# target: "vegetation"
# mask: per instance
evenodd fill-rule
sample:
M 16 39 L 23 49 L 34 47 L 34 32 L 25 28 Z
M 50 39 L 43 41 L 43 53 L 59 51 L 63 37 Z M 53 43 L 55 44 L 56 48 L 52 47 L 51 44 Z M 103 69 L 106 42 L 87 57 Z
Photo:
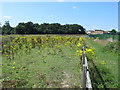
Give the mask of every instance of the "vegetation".
M 110 32 L 113 34 L 117 33 L 118 32 L 114 29 L 113 28 Z
M 120 47 L 120 41 L 118 42 L 109 42 L 104 48 L 103 46 L 103 51 L 107 52 L 111 52 L 120 54 L 120 50 L 119 45 Z
M 93 39 L 87 39 L 87 44 L 90 46 L 95 48 L 94 54 L 95 52 L 95 57 L 93 59 L 89 59 L 89 58 L 88 56 L 89 62 L 88 61 L 89 67 L 91 71 L 90 74 L 91 72 L 92 86 L 95 88 L 118 88 L 118 48 L 117 50 L 118 45 L 116 42 L 116 45 L 115 45 L 111 43 L 112 44 L 108 44 L 105 46 L 103 46 L 98 43 L 92 40 L 95 40 Z M 117 47 L 114 47 L 115 46 Z
M 84 38 L 77 36 L 69 36 L 51 35 L 31 36 L 17 36 L 13 35 L 15 36 L 2 36 L 3 40 L 2 45 L 3 46 L 2 55 L 3 62 L 2 63 L 3 79 L 1 80 L 3 85 L 3 88 L 48 88 L 62 88 L 67 86 L 68 87 L 74 88 L 76 87 L 81 88 L 81 66 L 80 62 L 81 50 L 82 43 L 85 43 Z M 88 48 L 87 48 L 86 52 L 90 53 L 92 51 Z
M 80 59 L 81 55 L 82 57 L 82 52 L 81 48 L 84 43 L 86 46 L 85 52 L 86 52 L 88 60 L 88 62 L 92 84 L 93 88 L 117 88 L 118 86 L 118 61 L 119 43 L 115 42 L 111 43 L 105 46 L 101 46 L 99 43 L 95 42 L 92 38 L 88 39 L 88 38 L 84 39 L 84 38 L 77 35 L 24 35 L 16 35 L 5 35 L 1 37 L 3 38 L 3 40 L 0 44 L 1 44 L 3 49 L 0 52 L 1 55 L 2 53 L 2 58 L 3 60 L 2 65 L 3 77 L 1 81 L 3 85 L 3 88 L 56 88 L 63 88 L 67 87 L 72 88 L 81 88 L 82 73 L 81 71 L 82 67 L 82 63 Z
M 29 22 L 26 23 L 22 22 L 20 23 L 15 27 L 14 28 L 10 26 L 9 21 L 7 21 L 6 20 L 5 25 L 2 26 L 2 32 L 3 36 L 5 34 L 85 34 L 85 28 L 83 28 L 83 26 L 76 24 L 70 24 L 62 25 L 58 23 L 54 23 L 50 24 L 48 23 L 44 23 L 40 25 L 37 23 L 33 24 L 35 23 Z

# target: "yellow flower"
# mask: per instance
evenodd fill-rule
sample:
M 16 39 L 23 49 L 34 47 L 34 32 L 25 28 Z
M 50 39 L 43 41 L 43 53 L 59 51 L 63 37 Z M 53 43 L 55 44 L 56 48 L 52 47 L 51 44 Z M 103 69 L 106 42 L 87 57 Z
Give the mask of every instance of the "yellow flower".
M 10 55 L 5 55 L 8 56 Z
M 18 39 L 18 37 L 14 38 L 17 39 Z
M 13 69 L 15 69 L 14 65 L 12 68 Z
M 101 63 L 101 64 L 105 65 L 106 63 L 107 62 L 103 60 Z
M 77 47 L 81 47 L 82 45 L 83 44 L 79 43 L 78 42 Z
M 12 48 L 15 50 L 17 48 Z
M 12 48 L 13 48 L 13 46 L 9 46 Z
M 86 53 L 94 55 L 94 53 L 93 49 L 90 49 L 86 48 Z
M 67 42 L 68 45 L 72 44 L 70 43 L 72 42 Z
M 59 48 L 60 48 L 60 46 L 56 46 Z
M 68 45 L 66 43 L 63 45 Z
M 23 37 L 21 38 L 25 38 L 27 37 Z
M 16 62 L 13 62 L 14 65 Z
M 96 39 L 99 39 L 99 37 L 96 37 Z
M 76 52 L 78 56 L 82 56 L 82 52 L 84 51 L 81 50 L 77 50 Z
M 84 38 L 82 37 L 79 38 L 80 42 L 84 42 Z
M 6 45 L 2 45 L 5 47 L 6 47 Z

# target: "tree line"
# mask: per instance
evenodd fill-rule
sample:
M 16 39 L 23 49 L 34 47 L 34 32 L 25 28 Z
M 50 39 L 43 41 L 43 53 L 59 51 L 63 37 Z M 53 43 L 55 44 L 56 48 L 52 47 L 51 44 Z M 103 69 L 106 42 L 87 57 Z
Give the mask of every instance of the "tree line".
M 85 34 L 85 28 L 83 28 L 83 26 L 76 24 L 68 24 L 62 25 L 58 23 L 50 23 L 52 24 L 46 23 L 41 24 L 35 23 L 35 24 L 32 22 L 31 21 L 26 23 L 22 22 L 21 22 L 15 27 L 11 27 L 9 21 L 5 21 L 5 24 L 0 28 L 2 28 L 2 32 L 0 32 L 4 35 L 5 34 Z

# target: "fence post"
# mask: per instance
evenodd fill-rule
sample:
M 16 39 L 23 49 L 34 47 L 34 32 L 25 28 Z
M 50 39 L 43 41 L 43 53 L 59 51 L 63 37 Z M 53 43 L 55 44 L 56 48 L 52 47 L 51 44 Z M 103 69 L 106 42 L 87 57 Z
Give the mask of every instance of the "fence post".
M 86 87 L 86 65 L 83 65 L 83 67 L 82 74 L 83 72 L 82 77 L 82 86 L 84 90 Z
M 86 57 L 84 45 L 82 47 L 83 54 L 82 52 L 82 86 L 83 90 L 92 90 L 91 82 L 89 73 L 88 68 L 87 58 Z

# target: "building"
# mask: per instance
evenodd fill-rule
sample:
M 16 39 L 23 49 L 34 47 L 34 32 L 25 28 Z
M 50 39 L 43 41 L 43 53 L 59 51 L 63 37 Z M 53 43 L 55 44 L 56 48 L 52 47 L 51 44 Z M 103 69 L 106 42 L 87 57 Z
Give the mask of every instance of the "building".
M 89 30 L 85 32 L 89 35 L 102 34 L 109 34 L 110 32 L 110 31 L 98 30 Z
M 94 35 L 95 34 L 104 34 L 104 31 L 102 30 L 96 30 L 93 32 L 90 33 Z
M 85 34 L 92 35 L 90 34 L 95 31 L 92 30 L 89 30 L 85 32 L 87 33 Z

